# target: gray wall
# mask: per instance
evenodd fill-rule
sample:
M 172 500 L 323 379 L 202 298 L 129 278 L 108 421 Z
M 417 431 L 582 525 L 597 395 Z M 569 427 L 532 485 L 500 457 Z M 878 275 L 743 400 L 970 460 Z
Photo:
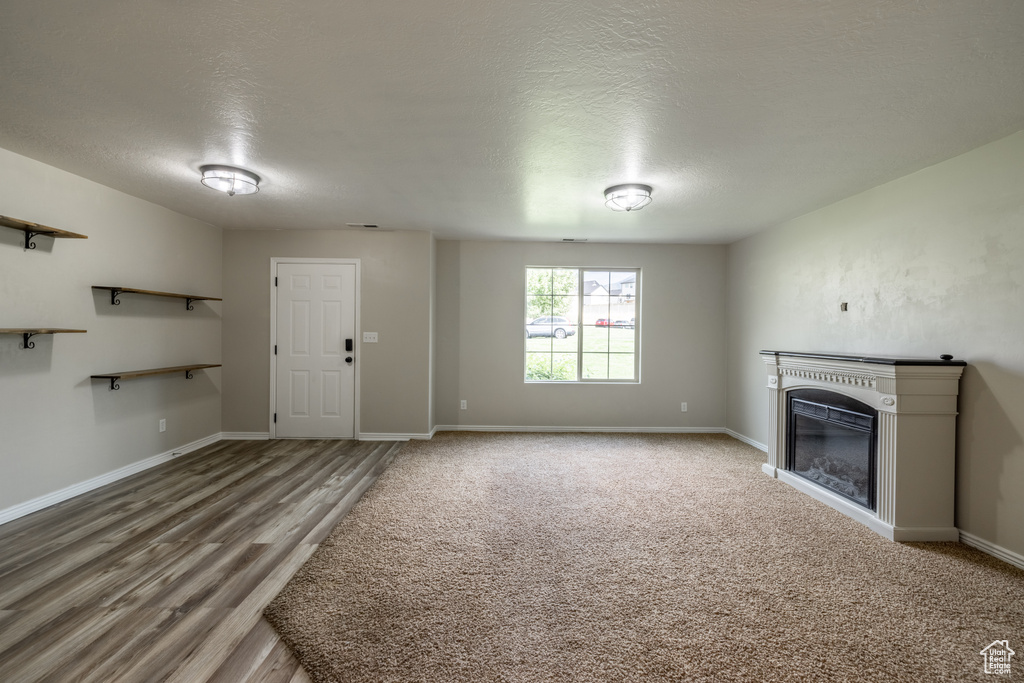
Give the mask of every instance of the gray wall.
M 419 435 L 429 433 L 431 308 L 433 266 L 431 234 L 423 232 L 398 232 L 281 230 L 277 231 L 224 231 L 224 269 L 225 289 L 223 346 L 225 389 L 224 432 L 267 432 L 270 401 L 270 258 L 275 257 L 361 258 L 361 331 L 379 332 L 379 343 L 360 345 L 358 359 L 361 385 L 360 432 L 366 434 Z
M 756 352 L 761 349 L 819 351 L 935 357 L 947 352 L 969 362 L 961 384 L 957 464 L 957 525 L 964 531 L 1024 555 L 1024 207 L 1024 131 L 919 172 L 855 196 L 729 246 L 728 267 L 729 350 L 728 427 L 761 443 L 766 439 L 767 402 L 764 367 Z M 840 302 L 849 302 L 849 312 L 840 313 Z
M 442 426 L 536 426 L 674 428 L 722 428 L 725 421 L 725 247 L 710 246 L 441 241 L 437 250 L 437 348 L 436 420 Z M 526 266 L 642 267 L 641 383 L 637 385 L 574 385 L 528 384 L 523 383 L 525 270 Z M 461 399 L 468 400 L 468 410 L 458 410 Z M 688 402 L 688 413 L 679 412 L 682 401 Z
M 221 350 L 221 303 L 199 303 L 188 313 L 184 301 L 123 294 L 120 307 L 110 306 L 109 294 L 93 293 L 92 285 L 112 285 L 221 296 L 222 237 L 218 229 L 11 152 L 0 150 L 0 213 L 88 235 L 88 240 L 38 238 L 35 251 L 23 250 L 23 233 L 0 227 L 0 327 L 59 327 L 88 329 L 87 333 L 35 337 L 36 349 L 22 351 L 20 336 L 0 335 L 0 511 L 220 433 L 221 408 L 220 369 L 197 371 L 192 381 L 176 374 L 121 382 L 120 391 L 110 391 L 108 383 L 89 380 L 90 374 L 197 363 L 219 363 Z M 167 420 L 167 432 L 158 433 L 158 420 Z

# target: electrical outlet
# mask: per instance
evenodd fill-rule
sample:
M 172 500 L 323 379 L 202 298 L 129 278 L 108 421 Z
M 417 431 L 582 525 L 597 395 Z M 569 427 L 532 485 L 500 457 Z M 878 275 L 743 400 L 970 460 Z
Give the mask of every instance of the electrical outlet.
M 466 410 L 467 408 L 467 400 L 461 400 L 460 403 L 460 409 L 462 410 Z
M 159 422 L 159 432 L 165 432 L 166 430 L 166 419 L 160 419 Z
M 363 343 L 378 343 L 378 333 L 374 332 L 363 332 Z
M 681 412 L 687 412 L 688 408 L 688 406 L 686 402 L 682 402 L 681 405 Z

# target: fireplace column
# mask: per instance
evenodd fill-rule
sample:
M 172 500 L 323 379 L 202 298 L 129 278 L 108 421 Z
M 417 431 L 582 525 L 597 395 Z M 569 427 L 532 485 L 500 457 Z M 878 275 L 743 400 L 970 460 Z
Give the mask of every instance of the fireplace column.
M 780 419 L 785 420 L 785 395 L 779 392 L 779 375 L 777 358 L 773 356 L 771 358 L 763 356 L 768 372 L 768 417 L 769 425 L 778 424 Z M 785 469 L 786 452 L 785 435 L 783 430 L 769 430 L 767 465 L 763 469 L 774 476 L 774 469 Z
M 879 521 L 895 528 L 896 488 L 895 476 L 896 468 L 896 416 L 894 412 L 888 412 L 879 410 L 877 484 L 877 514 Z M 953 524 L 954 520 L 950 519 L 949 524 Z

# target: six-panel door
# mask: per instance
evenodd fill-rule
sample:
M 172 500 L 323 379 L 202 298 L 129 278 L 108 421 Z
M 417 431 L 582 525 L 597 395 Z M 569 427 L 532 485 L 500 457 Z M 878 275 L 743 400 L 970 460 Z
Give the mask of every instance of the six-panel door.
M 346 351 L 346 339 L 355 339 L 355 264 L 278 264 L 277 311 L 276 436 L 306 438 L 352 438 L 354 434 L 354 351 Z

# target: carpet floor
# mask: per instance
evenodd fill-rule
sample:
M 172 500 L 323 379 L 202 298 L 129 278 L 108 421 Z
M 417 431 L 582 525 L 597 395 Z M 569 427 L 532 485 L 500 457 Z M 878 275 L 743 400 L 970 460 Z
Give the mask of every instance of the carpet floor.
M 724 435 L 440 433 L 430 441 L 410 442 L 265 612 L 315 681 L 865 681 L 1024 680 L 1024 662 L 1012 661 L 1011 676 L 990 676 L 983 673 L 982 648 L 1003 639 L 1024 658 L 1024 571 L 961 544 L 896 544 L 760 471 L 763 453 Z

